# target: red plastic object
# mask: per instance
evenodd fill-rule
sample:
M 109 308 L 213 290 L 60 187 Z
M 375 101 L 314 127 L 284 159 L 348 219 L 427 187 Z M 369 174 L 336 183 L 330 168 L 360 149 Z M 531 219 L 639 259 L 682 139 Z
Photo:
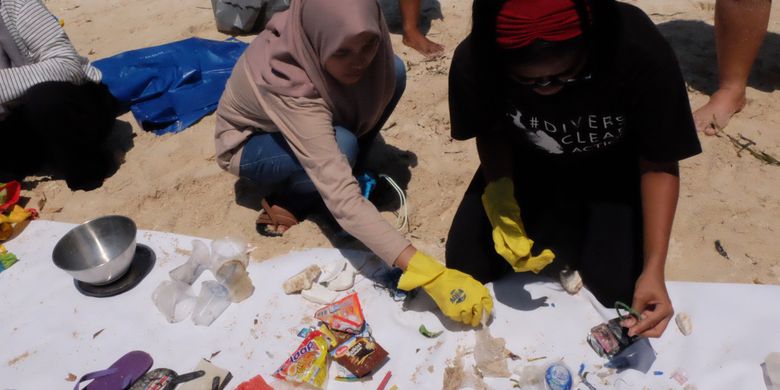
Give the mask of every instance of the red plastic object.
M 388 371 L 381 382 L 380 383 L 377 389 L 378 390 L 384 390 L 390 379 L 392 375 L 392 371 Z
M 241 383 L 235 390 L 273 390 L 273 388 L 265 382 L 265 380 L 259 374 L 248 381 Z
M 20 183 L 16 181 L 12 181 L 0 186 L 0 191 L 6 190 L 6 201 L 0 207 L 0 213 L 4 213 L 15 205 L 19 200 L 20 195 L 21 187 Z

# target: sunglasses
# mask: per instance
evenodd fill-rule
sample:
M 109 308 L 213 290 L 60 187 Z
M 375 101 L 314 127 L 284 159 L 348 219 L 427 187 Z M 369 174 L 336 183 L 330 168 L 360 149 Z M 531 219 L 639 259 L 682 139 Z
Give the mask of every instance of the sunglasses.
M 587 69 L 587 65 L 586 61 L 581 61 L 574 64 L 573 66 L 566 70 L 557 74 L 538 78 L 528 78 L 515 75 L 510 72 L 509 78 L 514 82 L 525 87 L 534 88 L 554 87 L 566 85 L 592 79 L 592 74 Z

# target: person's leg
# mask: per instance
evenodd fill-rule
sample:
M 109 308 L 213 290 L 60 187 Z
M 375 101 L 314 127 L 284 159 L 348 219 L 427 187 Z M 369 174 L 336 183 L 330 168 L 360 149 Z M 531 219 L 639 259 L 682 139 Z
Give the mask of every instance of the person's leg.
M 504 275 L 512 272 L 511 266 L 495 251 L 492 236 L 492 228 L 482 205 L 481 196 L 485 186 L 481 171 L 478 170 L 457 210 L 450 228 L 445 249 L 446 266 L 455 269 L 470 275 L 482 283 L 487 283 L 495 280 Z
M 732 116 L 743 108 L 746 103 L 745 92 L 750 71 L 766 33 L 771 7 L 771 0 L 716 0 L 715 23 L 716 45 L 719 73 L 719 88 L 705 105 L 693 112 L 697 128 L 709 135 L 714 135 L 718 128 L 724 128 Z
M 104 85 L 89 83 L 78 85 L 66 82 L 46 82 L 34 86 L 27 91 L 20 101 L 19 115 L 28 126 L 27 131 L 28 140 L 38 142 L 41 159 L 63 174 L 69 186 L 73 189 L 91 189 L 100 185 L 107 175 L 113 163 L 113 156 L 104 143 L 112 131 L 118 106 L 116 100 Z
M 271 193 L 268 199 L 271 204 L 279 206 L 289 211 L 299 219 L 318 201 L 319 195 L 316 188 L 307 175 L 281 133 L 258 133 L 250 138 L 244 146 L 242 153 L 239 173 L 240 177 L 250 179 Z M 335 132 L 336 141 L 340 150 L 346 157 L 350 164 L 354 165 L 358 152 L 358 144 L 355 135 L 344 127 L 336 126 Z M 287 229 L 281 226 L 277 232 L 282 233 Z
M 419 20 L 421 9 L 421 0 L 399 0 L 403 27 L 403 43 L 419 52 L 427 57 L 435 57 L 442 54 L 444 50 L 443 46 L 428 39 L 419 29 Z
M 273 191 L 294 173 L 304 170 L 281 133 L 259 133 L 252 135 L 244 145 L 242 151 L 239 170 L 239 176 L 251 180 L 267 191 Z
M 613 307 L 616 301 L 621 301 L 631 306 L 635 283 L 643 268 L 642 245 L 641 209 L 626 204 L 612 203 L 594 203 L 589 206 L 583 246 L 579 264 L 575 267 L 580 273 L 585 285 L 604 306 Z
M 36 148 L 34 143 L 37 138 L 31 137 L 27 130 L 31 127 L 23 121 L 20 115 L 13 111 L 9 115 L 0 122 L 0 134 L 2 134 L 3 142 L 6 147 L 3 154 L 2 163 L 0 163 L 0 182 L 7 182 L 13 180 L 21 181 L 27 176 L 33 174 L 41 168 L 43 153 Z

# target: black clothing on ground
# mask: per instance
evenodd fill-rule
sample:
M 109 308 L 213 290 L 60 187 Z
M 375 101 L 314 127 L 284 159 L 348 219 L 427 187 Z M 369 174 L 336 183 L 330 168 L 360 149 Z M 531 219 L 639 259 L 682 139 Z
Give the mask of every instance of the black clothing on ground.
M 23 97 L 14 102 L 9 116 L 0 123 L 0 133 L 6 146 L 1 171 L 4 180 L 11 178 L 20 180 L 46 166 L 63 175 L 71 189 L 91 189 L 102 183 L 109 171 L 113 160 L 113 154 L 104 144 L 112 130 L 118 109 L 118 104 L 105 85 L 93 83 L 78 85 L 67 82 L 45 82 L 30 88 Z
M 643 268 L 643 234 L 639 161 L 676 162 L 701 152 L 688 100 L 686 88 L 674 53 L 647 15 L 634 6 L 618 3 L 621 33 L 616 36 L 615 52 L 610 63 L 598 62 L 609 69 L 591 69 L 587 64 L 575 83 L 568 84 L 557 94 L 546 96 L 536 94 L 532 89 L 508 81 L 500 83 L 499 92 L 477 83 L 476 66 L 469 37 L 458 46 L 452 61 L 449 92 L 452 138 L 463 140 L 490 133 L 506 139 L 513 151 L 515 193 L 529 237 L 534 240 L 534 255 L 547 247 L 556 254 L 555 264 L 566 263 L 579 270 L 586 285 L 604 305 L 611 306 L 618 299 L 630 304 L 636 279 Z M 494 250 L 490 225 L 480 200 L 485 185 L 481 171 L 477 175 L 466 193 L 453 221 L 446 248 L 447 265 L 470 274 L 483 282 L 493 280 L 512 269 Z

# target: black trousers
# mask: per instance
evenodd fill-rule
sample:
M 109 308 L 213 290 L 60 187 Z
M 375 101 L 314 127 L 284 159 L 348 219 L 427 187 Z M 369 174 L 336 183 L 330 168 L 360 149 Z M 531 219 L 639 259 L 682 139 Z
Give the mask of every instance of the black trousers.
M 543 248 L 550 248 L 556 255 L 556 260 L 542 272 L 556 277 L 559 270 L 566 266 L 579 271 L 585 285 L 604 306 L 612 307 L 617 300 L 631 304 L 635 282 L 641 272 L 643 263 L 641 206 L 634 196 L 615 196 L 615 191 L 601 191 L 592 187 L 572 194 L 570 190 L 580 185 L 569 186 L 566 191 L 559 185 L 549 181 L 546 186 L 538 186 L 539 182 L 533 178 L 514 185 L 523 221 L 529 237 L 535 241 L 532 252 L 537 255 Z M 492 236 L 492 229 L 480 199 L 486 185 L 481 171 L 477 171 L 455 215 L 446 244 L 446 260 L 447 266 L 469 274 L 483 283 L 493 281 L 513 271 L 510 265 L 495 251 Z M 557 177 L 557 184 L 566 178 Z M 570 181 L 577 181 L 577 177 L 569 177 Z
M 0 134 L 6 147 L 0 171 L 5 179 L 22 179 L 44 167 L 50 167 L 54 172 L 63 176 L 71 188 L 78 189 L 92 186 L 97 181 L 102 182 L 114 161 L 112 154 L 104 144 L 112 130 L 118 110 L 118 104 L 105 85 L 93 83 L 78 85 L 67 82 L 46 82 L 34 86 L 13 104 L 8 117 L 0 123 Z

